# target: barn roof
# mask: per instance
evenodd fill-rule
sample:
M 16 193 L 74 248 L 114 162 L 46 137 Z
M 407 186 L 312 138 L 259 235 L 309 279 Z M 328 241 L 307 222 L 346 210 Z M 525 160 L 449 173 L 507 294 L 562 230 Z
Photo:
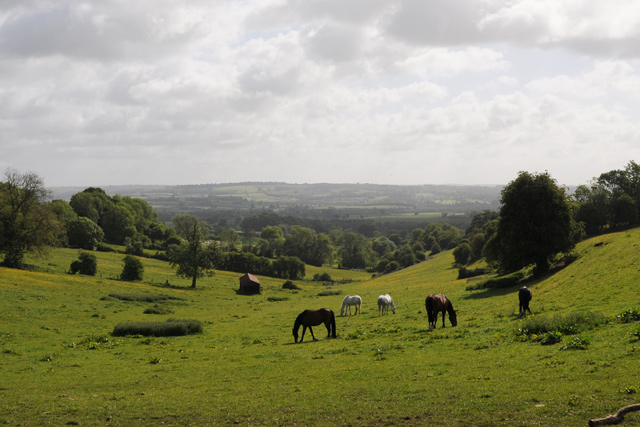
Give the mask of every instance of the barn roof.
M 260 284 L 260 282 L 258 278 L 254 275 L 249 273 L 247 273 L 241 277 L 240 278 L 239 280 L 241 285 L 251 282 L 255 283 Z

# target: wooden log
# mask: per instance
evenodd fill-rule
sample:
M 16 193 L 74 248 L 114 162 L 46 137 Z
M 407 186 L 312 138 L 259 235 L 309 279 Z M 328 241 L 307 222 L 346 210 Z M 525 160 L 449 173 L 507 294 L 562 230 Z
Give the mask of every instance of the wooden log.
M 630 412 L 636 411 L 640 410 L 640 404 L 633 404 L 624 407 L 620 409 L 614 414 L 604 418 L 593 419 L 588 422 L 590 427 L 605 425 L 609 425 L 618 424 L 624 421 L 624 415 Z

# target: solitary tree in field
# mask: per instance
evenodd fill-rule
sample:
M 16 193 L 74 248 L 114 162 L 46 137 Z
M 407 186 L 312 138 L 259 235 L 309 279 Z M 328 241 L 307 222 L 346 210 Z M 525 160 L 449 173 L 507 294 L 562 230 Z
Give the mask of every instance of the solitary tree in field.
M 569 203 L 564 191 L 548 173 L 532 174 L 525 172 L 520 172 L 519 176 L 502 190 L 500 213 L 498 227 L 494 239 L 491 243 L 492 251 L 502 270 L 509 273 L 535 263 L 537 274 L 548 270 L 550 257 L 560 252 L 568 251 L 575 246 L 574 231 Z
M 3 265 L 13 268 L 19 268 L 26 253 L 30 251 L 41 251 L 51 245 L 57 244 L 62 228 L 50 204 L 45 201 L 50 196 L 44 185 L 44 180 L 34 173 L 26 173 L 22 174 L 12 169 L 8 169 L 5 175 L 6 180 L 0 183 L 0 255 L 4 255 Z
M 181 237 L 183 241 L 180 245 L 169 252 L 170 263 L 172 267 L 177 267 L 176 273 L 178 276 L 192 279 L 192 288 L 196 288 L 196 278 L 209 277 L 215 274 L 214 269 L 220 257 L 220 252 L 218 248 L 215 244 L 206 242 L 208 236 L 209 230 L 208 226 L 193 215 L 181 214 L 174 217 L 172 221 L 177 235 Z

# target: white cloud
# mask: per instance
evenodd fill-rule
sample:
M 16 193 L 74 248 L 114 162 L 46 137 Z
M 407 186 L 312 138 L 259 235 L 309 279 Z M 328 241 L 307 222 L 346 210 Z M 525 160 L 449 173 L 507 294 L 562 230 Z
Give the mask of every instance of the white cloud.
M 566 0 L 554 1 L 444 0 L 306 1 L 268 0 L 233 2 L 146 0 L 126 3 L 119 0 L 92 2 L 28 0 L 0 3 L 0 169 L 10 167 L 41 172 L 49 184 L 187 183 L 253 180 L 414 183 L 506 183 L 520 170 L 548 170 L 564 183 L 581 183 L 595 175 L 639 159 L 640 79 L 637 44 L 640 14 L 626 1 Z

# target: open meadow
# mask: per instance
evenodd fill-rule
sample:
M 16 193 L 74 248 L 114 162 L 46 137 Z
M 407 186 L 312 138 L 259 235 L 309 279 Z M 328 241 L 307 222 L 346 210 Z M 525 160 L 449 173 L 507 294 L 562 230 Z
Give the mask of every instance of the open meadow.
M 531 322 L 573 317 L 604 319 L 595 326 L 562 335 L 558 344 L 542 345 L 540 337 L 519 334 L 526 321 L 518 317 L 518 287 L 467 291 L 468 280 L 458 280 L 451 250 L 410 268 L 372 279 L 369 273 L 307 268 L 307 278 L 322 272 L 349 283 L 327 285 L 309 281 L 296 281 L 301 291 L 282 290 L 283 280 L 261 277 L 262 295 L 236 295 L 240 274 L 223 272 L 199 281 L 197 290 L 188 289 L 189 281 L 177 278 L 167 263 L 144 258 L 145 278 L 137 283 L 118 281 L 123 254 L 98 253 L 98 274 L 94 277 L 65 275 L 78 251 L 57 248 L 47 259 L 28 259 L 36 268 L 31 272 L 0 268 L 0 425 L 80 425 L 87 426 L 178 425 L 459 426 L 585 426 L 590 418 L 603 417 L 640 399 L 640 322 L 622 323 L 615 317 L 628 309 L 640 309 L 640 228 L 597 237 L 577 245 L 577 260 L 546 278 L 526 284 L 533 290 Z M 115 324 L 137 321 L 163 321 L 170 318 L 199 320 L 204 327 L 201 334 L 173 337 L 111 336 Z M 303 309 L 331 308 L 337 315 L 337 339 L 328 339 L 324 325 L 314 328 L 317 342 L 307 333 L 303 343 L 293 344 L 292 327 L 296 317 Z M 423 300 L 430 293 L 446 293 L 457 312 L 458 327 L 443 326 L 441 317 L 435 330 L 429 329 Z M 363 297 L 362 315 L 340 316 L 341 298 L 355 293 Z M 394 299 L 398 314 L 379 317 L 375 298 L 388 292 Z M 166 295 L 174 298 L 152 302 L 126 301 L 111 295 Z M 629 414 L 624 425 L 640 425 L 640 414 Z M 144 314 L 150 307 L 167 314 Z

